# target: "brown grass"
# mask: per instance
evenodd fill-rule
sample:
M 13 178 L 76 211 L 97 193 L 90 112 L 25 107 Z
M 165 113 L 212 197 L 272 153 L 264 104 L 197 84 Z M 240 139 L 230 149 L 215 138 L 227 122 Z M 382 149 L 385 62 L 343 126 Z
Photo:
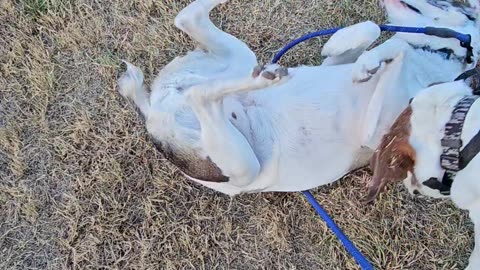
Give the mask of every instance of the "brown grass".
M 192 48 L 192 41 L 173 27 L 173 17 L 188 1 L 164 0 L 109 1 L 105 0 L 0 0 L 0 269 L 333 269 L 359 269 L 354 262 L 300 194 L 266 194 L 244 195 L 231 199 L 187 181 L 154 150 L 136 113 L 116 92 L 116 79 L 121 71 L 119 59 L 126 59 L 142 67 L 149 79 L 174 57 Z M 472 227 L 466 214 L 456 209 L 450 202 L 413 199 L 399 186 L 383 195 L 374 207 L 360 204 L 366 190 L 365 183 L 370 176 L 361 170 L 333 185 L 317 189 L 314 194 L 361 250 L 380 269 L 459 269 L 465 266 L 473 244 Z M 232 1 L 214 12 L 213 18 L 220 26 L 248 43 L 264 62 L 269 60 L 275 51 L 288 41 L 308 31 L 367 20 L 382 21 L 383 17 L 374 0 Z M 288 54 L 283 61 L 289 65 L 319 63 L 320 41 L 310 41 Z

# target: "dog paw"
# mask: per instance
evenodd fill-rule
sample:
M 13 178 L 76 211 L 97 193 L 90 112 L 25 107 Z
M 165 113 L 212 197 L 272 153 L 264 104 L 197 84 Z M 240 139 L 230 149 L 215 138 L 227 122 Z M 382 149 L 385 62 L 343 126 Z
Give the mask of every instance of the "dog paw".
M 144 79 L 143 72 L 137 67 L 133 65 L 126 61 L 121 61 L 127 66 L 127 70 L 121 76 L 118 81 L 118 90 L 120 94 L 125 98 L 133 98 L 137 90 L 142 88 Z
M 365 50 L 369 46 L 376 40 L 378 39 L 381 33 L 379 26 L 374 23 L 370 21 L 359 23 L 339 30 L 333 35 L 331 37 L 323 47 L 322 52 L 321 51 L 322 56 L 332 57 L 339 56 L 352 50 L 358 49 Z
M 370 80 L 372 76 L 376 74 L 381 67 L 384 61 L 380 59 L 374 54 L 368 53 L 361 55 L 355 64 L 354 63 L 352 74 L 352 78 L 354 83 L 361 83 Z
M 222 4 L 226 3 L 230 0 L 196 0 L 193 4 L 196 2 L 204 7 L 204 11 L 209 12 L 214 8 L 219 5 Z
M 174 22 L 175 26 L 183 31 L 190 31 L 196 27 L 197 27 L 199 21 L 204 17 L 208 17 L 209 12 L 217 6 L 225 3 L 229 0 L 196 0 L 180 11 L 175 18 Z
M 255 78 L 260 78 L 265 79 L 271 81 L 278 81 L 288 76 L 288 69 L 284 67 L 281 67 L 277 65 L 273 65 L 265 66 L 261 65 L 263 66 L 256 66 L 253 71 L 252 73 L 252 77 Z

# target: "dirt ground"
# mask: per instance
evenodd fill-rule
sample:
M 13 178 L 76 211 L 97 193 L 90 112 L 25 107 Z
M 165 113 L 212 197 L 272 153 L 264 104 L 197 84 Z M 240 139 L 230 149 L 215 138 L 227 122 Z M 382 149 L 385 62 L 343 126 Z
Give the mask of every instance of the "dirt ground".
M 117 94 L 116 80 L 122 71 L 121 58 L 130 61 L 143 69 L 149 83 L 162 67 L 176 56 L 194 47 L 191 41 L 173 26 L 174 15 L 190 1 L 162 0 L 0 0 L 0 269 L 358 269 L 356 264 L 299 193 L 271 193 L 238 196 L 232 199 L 187 181 L 155 151 L 136 112 Z M 364 206 L 360 202 L 365 195 L 365 184 L 370 175 L 365 169 L 348 176 L 335 184 L 317 189 L 313 193 L 359 248 L 378 269 L 461 269 L 465 267 L 473 244 L 473 227 L 465 213 L 455 208 L 450 202 L 413 198 L 399 185 L 383 195 L 375 206 Z M 384 18 L 376 0 L 283 0 L 245 1 L 233 0 L 213 12 L 212 18 L 219 26 L 245 41 L 265 63 L 286 42 L 309 31 L 368 20 L 383 22 Z M 286 56 L 282 63 L 292 66 L 300 64 L 319 64 L 321 41 L 315 40 L 300 46 Z

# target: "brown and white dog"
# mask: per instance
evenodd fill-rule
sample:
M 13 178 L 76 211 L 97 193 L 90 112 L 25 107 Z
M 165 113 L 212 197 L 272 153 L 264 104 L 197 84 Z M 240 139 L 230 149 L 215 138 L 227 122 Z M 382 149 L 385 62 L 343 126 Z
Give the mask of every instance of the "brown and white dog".
M 240 193 L 273 191 L 284 192 L 305 190 L 334 182 L 352 170 L 366 165 L 382 138 L 396 118 L 408 104 L 409 99 L 429 85 L 440 80 L 452 80 L 459 74 L 475 65 L 480 47 L 478 0 L 469 0 L 470 4 L 437 0 L 383 0 L 390 23 L 397 25 L 446 27 L 472 36 L 474 62 L 465 61 L 466 51 L 457 40 L 416 34 L 399 33 L 369 51 L 365 50 L 380 36 L 380 28 L 372 22 L 363 22 L 341 30 L 331 37 L 321 52 L 327 57 L 321 66 L 303 66 L 286 69 L 271 64 L 264 69 L 256 68 L 258 59 L 245 43 L 217 28 L 209 18 L 209 11 L 228 0 L 196 0 L 181 11 L 175 19 L 175 25 L 199 44 L 199 48 L 175 59 L 162 69 L 148 92 L 144 85 L 143 74 L 139 68 L 129 64 L 126 72 L 119 80 L 120 95 L 133 101 L 144 117 L 146 127 L 157 149 L 193 181 L 232 196 Z
M 440 161 L 444 150 L 442 143 L 447 123 L 451 123 L 452 112 L 457 108 L 457 104 L 466 97 L 473 100 L 472 89 L 462 81 L 438 84 L 425 89 L 416 96 L 408 107 L 398 118 L 392 127 L 389 133 L 385 135 L 372 160 L 371 165 L 374 172 L 367 201 L 372 202 L 382 190 L 386 184 L 403 180 L 406 187 L 412 194 L 420 194 L 436 198 L 442 198 L 451 197 L 452 201 L 460 208 L 469 211 L 470 217 L 475 225 L 475 248 L 470 258 L 468 269 L 480 270 L 480 155 L 473 155 L 469 157 L 470 162 L 462 169 L 456 173 L 449 193 L 438 189 L 445 174 L 445 170 Z M 471 146 L 474 138 L 480 132 L 480 100 L 476 100 L 471 106 L 464 120 L 460 138 L 463 146 L 459 147 L 463 151 L 467 145 Z

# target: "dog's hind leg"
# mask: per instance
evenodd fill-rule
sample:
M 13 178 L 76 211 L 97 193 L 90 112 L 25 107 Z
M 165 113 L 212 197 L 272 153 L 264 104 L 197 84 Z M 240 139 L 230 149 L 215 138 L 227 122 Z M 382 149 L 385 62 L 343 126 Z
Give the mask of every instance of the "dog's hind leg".
M 363 52 L 379 38 L 381 32 L 379 26 L 372 22 L 368 21 L 360 23 L 342 29 L 338 31 L 327 41 L 322 50 L 322 56 L 328 57 L 323 61 L 322 65 L 337 65 L 341 64 L 354 63 Z
M 220 78 L 204 84 L 194 86 L 189 89 L 188 96 L 207 101 L 217 101 L 223 99 L 225 96 L 245 92 L 263 89 L 273 85 L 277 85 L 282 82 L 286 81 L 288 78 L 288 69 L 281 67 L 276 64 L 272 64 L 265 67 L 261 66 L 255 67 L 251 75 L 241 78 L 236 79 Z
M 257 62 L 255 54 L 249 49 L 247 45 L 233 36 L 218 29 L 209 18 L 210 11 L 219 4 L 227 2 L 227 0 L 196 0 L 181 11 L 175 18 L 175 25 L 180 29 L 191 37 L 195 41 L 199 43 L 201 47 L 210 53 L 226 59 L 231 59 L 238 65 L 248 66 L 248 68 L 255 66 Z
M 187 99 L 196 115 L 201 127 L 201 141 L 203 149 L 210 158 L 222 171 L 222 173 L 230 178 L 230 184 L 240 187 L 245 186 L 252 182 L 260 172 L 261 167 L 257 157 L 246 137 L 232 124 L 224 111 L 223 97 L 230 94 L 261 89 L 268 87 L 280 82 L 282 76 L 287 72 L 283 69 L 278 69 L 270 71 L 262 71 L 255 68 L 253 76 L 249 76 L 237 79 L 223 80 L 220 79 L 203 84 L 194 86 L 187 90 Z
M 369 51 L 367 51 L 360 56 L 355 63 L 352 72 L 352 78 L 354 82 L 359 83 L 365 82 L 369 80 L 372 76 L 376 74 L 383 64 L 392 62 L 395 58 L 400 57 L 404 55 L 413 48 L 405 41 L 400 39 L 391 39 L 378 46 Z
M 140 69 L 125 61 L 124 62 L 127 66 L 127 71 L 123 74 L 118 81 L 119 92 L 124 98 L 131 99 L 139 110 L 144 118 L 147 119 L 149 114 L 150 108 L 149 95 L 144 87 L 143 83 L 144 79 L 143 73 Z

